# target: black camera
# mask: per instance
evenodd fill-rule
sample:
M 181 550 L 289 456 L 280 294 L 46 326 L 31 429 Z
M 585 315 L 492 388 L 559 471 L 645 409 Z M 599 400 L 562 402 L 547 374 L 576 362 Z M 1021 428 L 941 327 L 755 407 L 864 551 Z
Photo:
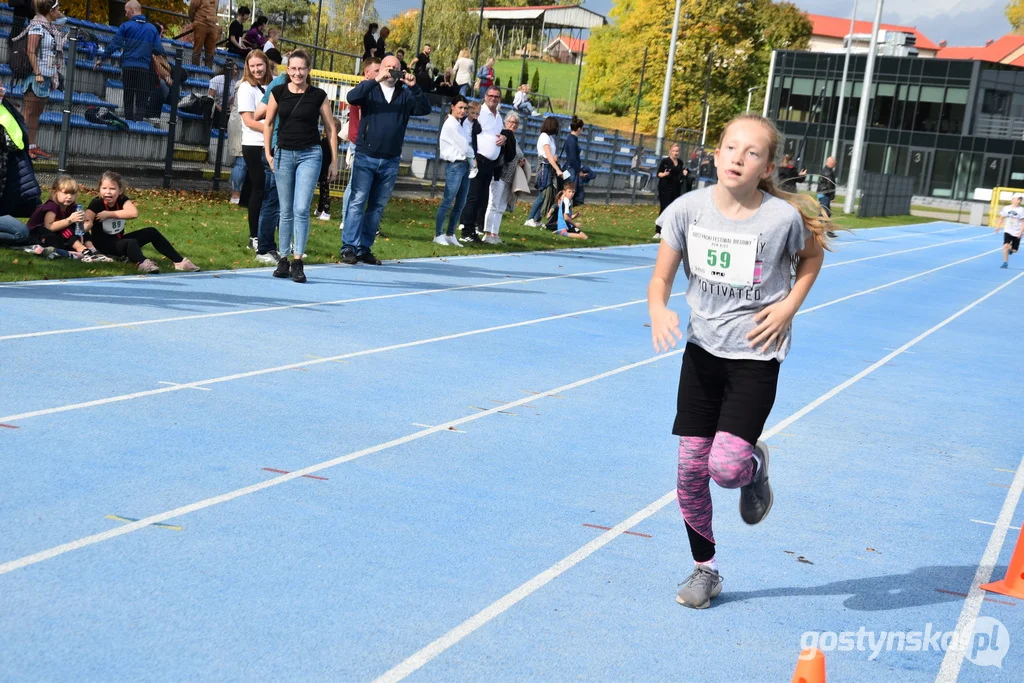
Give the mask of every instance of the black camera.
M 390 69 L 389 72 L 390 78 L 394 80 L 401 80 L 403 75 L 402 69 Z

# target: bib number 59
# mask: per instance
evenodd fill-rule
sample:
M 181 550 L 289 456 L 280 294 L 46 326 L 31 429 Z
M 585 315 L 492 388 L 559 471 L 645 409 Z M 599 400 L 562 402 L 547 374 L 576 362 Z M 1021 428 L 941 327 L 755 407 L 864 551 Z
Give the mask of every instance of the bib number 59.
M 717 266 L 727 270 L 730 266 L 731 256 L 728 251 L 719 251 L 709 248 L 707 256 L 707 264 L 711 267 L 715 267 Z

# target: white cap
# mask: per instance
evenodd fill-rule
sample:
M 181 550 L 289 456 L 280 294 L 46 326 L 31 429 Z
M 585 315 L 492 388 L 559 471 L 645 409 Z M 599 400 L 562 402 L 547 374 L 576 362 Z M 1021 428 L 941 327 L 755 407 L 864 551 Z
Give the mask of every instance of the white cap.
M 1015 199 L 1020 199 L 1024 200 L 1024 194 L 1018 193 L 1016 193 L 1011 196 L 1011 201 Z

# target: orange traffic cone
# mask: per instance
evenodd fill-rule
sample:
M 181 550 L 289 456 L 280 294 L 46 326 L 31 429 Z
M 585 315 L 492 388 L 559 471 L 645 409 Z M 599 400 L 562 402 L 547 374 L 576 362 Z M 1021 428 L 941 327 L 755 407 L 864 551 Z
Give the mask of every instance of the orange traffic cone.
M 1017 598 L 1024 599 L 1024 529 L 1022 529 L 1009 563 L 1009 567 L 1005 578 L 999 581 L 979 586 L 984 590 Z
M 823 652 L 815 647 L 801 651 L 798 662 L 792 681 L 792 683 L 825 683 L 826 679 L 825 657 Z
M 800 653 L 800 659 L 797 660 L 797 670 L 793 675 L 793 683 L 825 683 L 825 653 L 814 646 Z

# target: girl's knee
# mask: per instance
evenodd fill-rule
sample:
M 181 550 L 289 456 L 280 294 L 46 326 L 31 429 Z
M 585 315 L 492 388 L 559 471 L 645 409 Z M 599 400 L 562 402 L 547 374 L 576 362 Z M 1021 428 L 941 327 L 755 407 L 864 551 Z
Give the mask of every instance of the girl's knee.
M 709 457 L 708 469 L 711 476 L 720 487 L 727 488 L 737 488 L 749 483 L 753 462 L 752 458 L 754 445 L 734 435 L 720 431 L 716 436 Z

